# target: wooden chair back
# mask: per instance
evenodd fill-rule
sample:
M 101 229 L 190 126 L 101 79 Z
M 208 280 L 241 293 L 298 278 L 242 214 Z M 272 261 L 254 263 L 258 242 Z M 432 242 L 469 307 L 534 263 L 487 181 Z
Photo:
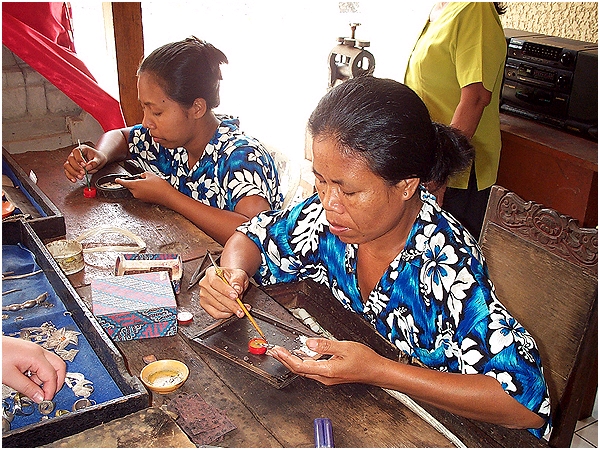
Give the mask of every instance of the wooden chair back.
M 596 228 L 580 228 L 576 220 L 536 203 L 525 201 L 515 194 L 500 186 L 492 186 L 481 236 L 479 242 L 488 264 L 490 277 L 496 288 L 498 298 L 518 321 L 532 334 L 540 350 L 545 377 L 549 386 L 552 406 L 553 430 L 549 438 L 549 445 L 555 447 L 569 447 L 585 396 L 594 394 L 589 392 L 590 380 L 597 380 L 597 292 L 598 236 Z

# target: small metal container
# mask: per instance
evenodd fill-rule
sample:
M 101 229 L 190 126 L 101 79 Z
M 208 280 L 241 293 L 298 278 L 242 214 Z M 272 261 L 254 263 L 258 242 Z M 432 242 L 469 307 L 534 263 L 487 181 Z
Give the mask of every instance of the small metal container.
M 189 368 L 184 364 L 178 360 L 159 360 L 152 362 L 144 367 L 140 374 L 140 378 L 146 387 L 156 393 L 163 394 L 171 392 L 182 386 L 189 376 Z
M 66 275 L 70 275 L 78 272 L 84 269 L 85 263 L 84 264 L 83 249 L 81 243 L 75 240 L 57 240 L 47 244 L 46 247 L 56 262 Z
M 125 174 L 108 174 L 97 179 L 95 185 L 99 196 L 107 198 L 132 198 L 133 196 L 129 190 L 114 181 L 118 178 L 128 180 L 135 179 L 138 177 Z

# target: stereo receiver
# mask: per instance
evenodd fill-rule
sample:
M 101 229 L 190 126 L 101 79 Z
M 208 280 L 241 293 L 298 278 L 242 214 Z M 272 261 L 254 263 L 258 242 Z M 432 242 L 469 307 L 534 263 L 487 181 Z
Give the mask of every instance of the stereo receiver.
M 505 29 L 507 49 L 500 110 L 580 134 L 597 141 L 597 109 L 598 49 L 597 44 L 511 29 Z

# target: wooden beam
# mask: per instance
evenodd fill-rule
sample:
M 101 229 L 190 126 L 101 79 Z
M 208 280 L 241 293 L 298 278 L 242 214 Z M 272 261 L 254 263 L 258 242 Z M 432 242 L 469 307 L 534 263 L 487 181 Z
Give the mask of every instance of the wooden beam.
M 138 67 L 144 56 L 143 33 L 141 2 L 111 2 L 114 35 L 120 100 L 126 124 L 131 126 L 142 122 L 143 113 L 138 100 L 136 74 Z

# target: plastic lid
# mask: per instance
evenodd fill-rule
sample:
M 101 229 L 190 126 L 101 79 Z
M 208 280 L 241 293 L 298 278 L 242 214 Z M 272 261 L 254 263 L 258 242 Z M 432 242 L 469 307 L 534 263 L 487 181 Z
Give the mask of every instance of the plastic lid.
M 191 312 L 187 311 L 179 311 L 177 315 L 177 320 L 179 325 L 186 325 L 190 324 L 193 320 L 193 315 Z

